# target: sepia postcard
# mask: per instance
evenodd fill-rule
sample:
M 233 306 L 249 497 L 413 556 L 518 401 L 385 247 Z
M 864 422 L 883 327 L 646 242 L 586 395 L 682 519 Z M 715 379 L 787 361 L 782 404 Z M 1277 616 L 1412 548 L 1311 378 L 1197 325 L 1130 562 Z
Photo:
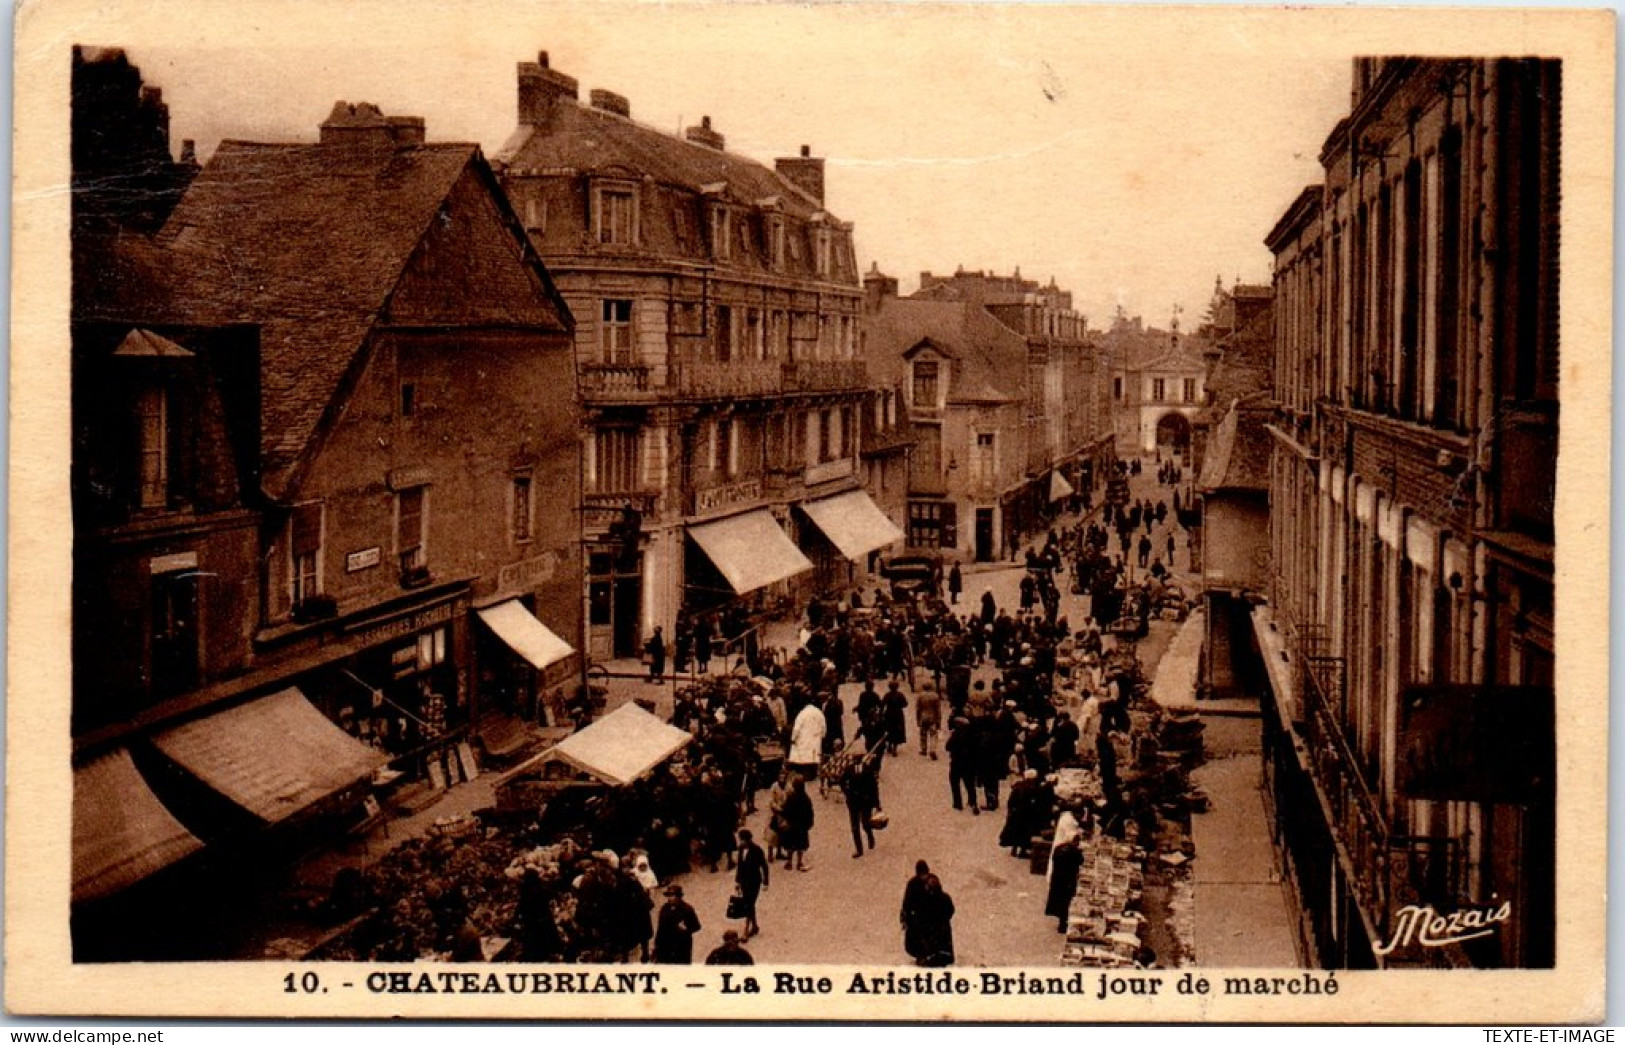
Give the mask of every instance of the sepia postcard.
M 1597 1022 L 1604 1007 L 1614 53 L 1613 12 L 885 3 L 400 2 L 34 0 L 16 11 L 4 1000 L 13 1015 L 290 1018 L 1376 1023 Z

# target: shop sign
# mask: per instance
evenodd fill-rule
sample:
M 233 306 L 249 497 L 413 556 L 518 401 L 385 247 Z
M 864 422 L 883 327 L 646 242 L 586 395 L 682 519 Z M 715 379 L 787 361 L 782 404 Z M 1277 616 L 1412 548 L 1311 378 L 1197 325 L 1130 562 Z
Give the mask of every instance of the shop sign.
M 408 489 L 429 485 L 432 479 L 432 473 L 428 468 L 419 466 L 406 468 L 394 469 L 388 473 L 388 486 L 393 491 Z
M 375 546 L 350 553 L 345 556 L 346 572 L 356 572 L 379 565 L 381 558 L 381 547 Z
M 557 571 L 558 557 L 556 553 L 548 553 L 506 565 L 499 569 L 497 584 L 498 592 L 529 591 L 549 581 Z
M 1555 768 L 1555 709 L 1552 689 L 1544 687 L 1457 684 L 1410 686 L 1401 693 L 1396 788 L 1410 798 L 1520 804 L 1551 798 Z
M 732 483 L 698 489 L 695 493 L 695 514 L 703 514 L 734 505 L 757 502 L 761 497 L 761 483 L 756 478 Z
M 411 635 L 431 627 L 449 622 L 454 616 L 455 603 L 448 602 L 437 606 L 419 611 L 399 618 L 369 627 L 360 626 L 354 632 L 364 644 L 369 645 Z

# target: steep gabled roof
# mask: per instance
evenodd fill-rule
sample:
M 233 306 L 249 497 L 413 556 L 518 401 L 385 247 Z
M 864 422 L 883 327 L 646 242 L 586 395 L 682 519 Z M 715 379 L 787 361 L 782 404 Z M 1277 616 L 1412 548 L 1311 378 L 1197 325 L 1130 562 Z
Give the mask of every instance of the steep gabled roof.
M 1270 416 L 1267 393 L 1256 393 L 1236 402 L 1225 414 L 1213 433 L 1198 481 L 1198 488 L 1205 493 L 1220 491 L 1267 491 L 1269 487 L 1269 466 L 1272 449 L 1270 437 L 1266 426 Z
M 1023 398 L 1027 349 L 1025 339 L 1005 326 L 980 306 L 963 302 L 886 298 L 870 316 L 865 351 L 871 374 L 890 386 L 902 379 L 904 354 L 926 339 L 957 362 L 950 370 L 948 401 L 1018 401 Z
M 544 170 L 646 177 L 699 194 L 720 189 L 734 203 L 751 206 L 774 196 L 783 211 L 806 221 L 824 214 L 823 204 L 774 170 L 746 157 L 679 138 L 615 113 L 576 104 L 562 104 L 554 111 L 554 121 L 548 128 L 521 125 L 501 147 L 494 161 L 513 171 Z
M 341 144 L 268 144 L 226 140 L 194 182 L 160 234 L 158 244 L 167 249 L 167 309 L 190 322 L 251 323 L 261 325 L 262 380 L 261 450 L 265 487 L 274 498 L 286 493 L 327 417 L 363 364 L 369 332 L 386 316 L 390 298 L 459 180 L 473 169 L 507 211 L 476 145 L 447 143 L 395 148 L 367 148 Z M 554 303 L 553 322 L 568 314 L 537 262 L 533 267 Z M 513 325 L 537 322 L 547 307 L 539 304 L 537 316 L 514 315 Z M 515 258 L 529 248 L 516 230 Z

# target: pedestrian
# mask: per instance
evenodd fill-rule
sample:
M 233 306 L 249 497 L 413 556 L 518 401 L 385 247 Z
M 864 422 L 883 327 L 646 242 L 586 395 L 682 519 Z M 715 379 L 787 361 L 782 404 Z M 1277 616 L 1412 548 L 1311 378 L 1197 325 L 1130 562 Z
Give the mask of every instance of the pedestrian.
M 807 793 L 805 779 L 799 776 L 792 781 L 790 793 L 785 802 L 782 827 L 779 834 L 780 847 L 786 854 L 785 869 L 807 870 L 804 860 L 805 854 L 810 845 L 810 830 L 814 823 L 815 815 L 810 797 Z
M 735 883 L 740 899 L 741 916 L 744 920 L 744 939 L 748 941 L 752 936 L 761 933 L 757 917 L 757 903 L 760 893 L 769 886 L 770 866 L 762 847 L 755 842 L 752 833 L 748 828 L 739 832 L 739 846 L 736 866 Z
M 662 964 L 691 964 L 693 955 L 693 937 L 702 927 L 694 909 L 683 899 L 684 893 L 682 886 L 672 885 L 665 890 L 666 901 L 660 910 L 654 942 L 654 962 Z
M 889 683 L 887 692 L 883 700 L 883 715 L 886 727 L 886 747 L 889 754 L 896 755 L 900 749 L 906 746 L 906 717 L 908 706 L 908 699 L 901 692 L 899 682 L 894 680 Z
M 645 643 L 644 650 L 648 657 L 648 665 L 649 669 L 648 678 L 648 683 L 658 683 L 665 672 L 665 665 L 667 652 L 661 626 L 657 625 L 650 639 Z
M 744 966 L 755 965 L 752 956 L 742 947 L 740 933 L 731 929 L 724 932 L 722 944 L 710 952 L 705 960 L 705 965 L 734 966 Z
M 1078 835 L 1074 834 L 1052 850 L 1049 884 L 1045 911 L 1046 915 L 1057 918 L 1057 932 L 1066 933 L 1068 926 L 1068 916 L 1072 900 L 1076 891 L 1083 857 Z
M 991 627 L 997 615 L 997 606 L 993 593 L 989 590 L 982 593 L 980 610 L 982 622 Z
M 956 811 L 962 809 L 961 786 L 973 814 L 980 815 L 979 798 L 976 783 L 976 763 L 978 744 L 975 728 L 970 719 L 960 716 L 952 720 L 950 733 L 945 744 L 949 762 L 949 780 L 953 806 Z
M 680 615 L 677 621 L 675 634 L 673 670 L 675 674 L 681 674 L 685 671 L 690 669 L 693 646 L 693 629 L 685 616 Z
M 1142 535 L 1138 543 L 1138 565 L 1142 568 L 1147 567 L 1152 549 L 1152 543 L 1148 535 Z
M 932 876 L 926 860 L 918 860 L 915 867 L 915 874 L 906 882 L 900 913 L 900 922 L 904 932 L 904 948 L 906 953 L 918 962 L 922 962 L 926 954 L 920 934 L 921 924 L 920 915 L 928 878 Z
M 838 689 L 830 689 L 822 705 L 822 710 L 825 720 L 825 732 L 821 746 L 822 757 L 827 757 L 833 753 L 838 743 L 844 745 L 845 738 L 844 723 L 844 705 L 839 696 Z
M 790 774 L 787 770 L 780 773 L 769 792 L 768 805 L 768 825 L 765 837 L 768 860 L 776 860 L 782 857 L 780 836 L 783 826 L 783 811 L 790 792 Z
M 951 896 L 947 894 L 937 876 L 928 873 L 915 910 L 917 944 L 924 954 L 918 961 L 920 965 L 928 967 L 944 967 L 954 964 L 955 958 L 952 924 L 955 909 Z
M 709 667 L 712 656 L 712 647 L 715 636 L 715 628 L 710 616 L 702 616 L 696 625 L 694 639 L 694 652 L 698 673 L 705 674 L 709 672 Z
M 867 838 L 869 850 L 876 848 L 872 816 L 881 809 L 878 780 L 876 772 L 879 754 L 870 754 L 854 762 L 848 769 L 841 782 L 849 815 L 849 821 L 855 848 L 853 858 L 861 858 L 864 852 L 864 838 Z
M 1171 529 L 1167 536 L 1166 541 L 1167 560 L 1170 565 L 1174 562 L 1174 557 L 1176 546 L 1176 541 Z
M 824 711 L 816 701 L 810 701 L 797 713 L 792 727 L 790 747 L 787 756 L 787 762 L 803 781 L 816 776 L 827 726 Z
M 948 578 L 948 588 L 951 604 L 957 605 L 963 589 L 963 580 L 960 565 L 956 562 L 951 566 Z
M 937 749 L 937 738 L 941 721 L 942 698 L 934 681 L 927 678 L 922 684 L 920 691 L 915 698 L 915 709 L 916 725 L 920 738 L 920 753 L 934 761 L 938 760 Z

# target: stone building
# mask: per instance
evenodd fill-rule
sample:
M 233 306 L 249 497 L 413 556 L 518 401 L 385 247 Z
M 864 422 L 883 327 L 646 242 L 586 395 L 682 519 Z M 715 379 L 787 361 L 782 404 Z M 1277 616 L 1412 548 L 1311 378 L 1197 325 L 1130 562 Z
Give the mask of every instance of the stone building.
M 75 898 L 120 905 L 99 945 L 156 946 L 164 926 L 140 918 L 187 891 L 185 876 L 145 892 L 132 886 L 193 849 L 218 866 L 247 850 L 268 858 L 322 824 L 343 825 L 364 797 L 391 801 L 459 779 L 482 726 L 556 705 L 580 683 L 581 574 L 575 501 L 580 463 L 569 315 L 477 145 L 426 143 L 423 121 L 339 102 L 314 144 L 223 142 L 152 239 L 131 235 L 80 273 L 73 326 Z
M 1100 340 L 1110 367 L 1113 423 L 1117 450 L 1125 454 L 1158 452 L 1183 456 L 1187 465 L 1191 464 L 1193 422 L 1207 403 L 1208 340 L 1179 332 L 1177 318 L 1169 331 L 1146 327 L 1139 315 L 1131 318 L 1120 312 Z
M 865 278 L 865 356 L 876 380 L 896 389 L 914 440 L 908 480 L 908 542 L 911 547 L 942 549 L 979 562 L 1007 556 L 1017 540 L 1043 526 L 1056 508 L 1052 493 L 1084 486 L 1112 447 L 1105 421 L 1103 379 L 1082 316 L 1070 308 L 1070 293 L 1021 279 L 960 270 L 952 277 L 921 276 L 921 290 L 905 299 L 897 295 L 897 282 L 874 267 Z
M 1276 257 L 1275 443 L 1270 480 L 1272 569 L 1267 604 L 1253 615 L 1274 695 L 1265 708 L 1268 791 L 1279 814 L 1285 863 L 1306 911 L 1308 953 L 1325 966 L 1415 965 L 1549 967 L 1554 953 L 1553 505 L 1558 417 L 1558 249 L 1561 64 L 1553 60 L 1388 59 L 1356 60 L 1351 111 L 1332 131 L 1321 153 L 1325 180 L 1301 192 L 1265 240 Z M 1475 939 L 1432 946 L 1406 929 L 1419 909 L 1506 913 Z
M 550 66 L 546 52 L 518 68 L 518 127 L 497 158 L 503 184 L 577 319 L 575 355 L 585 428 L 583 515 L 588 563 L 588 650 L 600 659 L 635 656 L 656 625 L 670 638 L 683 615 L 721 611 L 742 629 L 740 610 L 763 609 L 794 591 L 846 582 L 880 549 L 902 537 L 863 490 L 864 471 L 897 472 L 907 444 L 877 435 L 874 420 L 895 415 L 871 390 L 858 349 L 861 300 L 850 225 L 826 210 L 824 161 L 807 148 L 768 167 L 726 150 L 724 136 L 706 116 L 680 138 L 633 121 L 629 99 L 599 88 L 582 101 L 577 81 Z

